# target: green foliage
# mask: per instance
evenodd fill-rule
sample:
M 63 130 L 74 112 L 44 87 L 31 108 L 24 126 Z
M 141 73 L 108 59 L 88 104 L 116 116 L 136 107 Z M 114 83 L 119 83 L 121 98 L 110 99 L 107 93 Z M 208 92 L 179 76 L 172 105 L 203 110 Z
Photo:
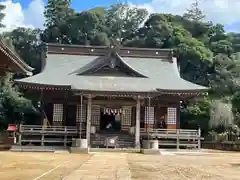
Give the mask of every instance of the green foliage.
M 14 84 L 12 77 L 12 74 L 7 74 L 6 76 L 1 78 L 0 81 L 0 127 L 6 127 L 8 123 L 9 124 L 14 123 L 18 123 L 22 122 L 24 113 L 31 113 L 36 112 L 36 110 L 32 105 L 31 101 L 23 97 L 23 95 L 19 92 L 17 88 Z
M 45 25 L 46 29 L 45 30 L 42 38 L 46 41 L 49 42 L 67 42 L 68 39 L 62 30 L 62 28 L 64 28 L 69 18 L 73 16 L 74 15 L 74 11 L 70 8 L 71 0 L 48 0 L 48 2 L 45 8 L 44 14 L 46 21 L 45 20 Z
M 199 6 L 199 0 L 194 0 L 196 1 L 191 4 L 191 8 L 187 9 L 187 11 L 188 12 L 184 13 L 183 17 L 190 20 L 195 21 L 200 21 L 204 19 L 205 17 L 205 16 L 201 10 Z
M 210 83 L 211 88 L 215 95 L 217 95 L 221 97 L 232 95 L 237 91 L 239 90 L 240 86 L 239 78 L 240 74 L 240 63 L 239 54 L 237 53 L 229 57 L 228 56 L 223 54 L 219 54 L 214 57 L 213 62 L 214 73 L 212 73 L 212 77 Z
M 210 113 L 211 101 L 208 96 L 206 96 L 199 100 L 186 101 L 183 105 L 182 103 L 181 114 L 181 123 L 180 121 L 181 128 L 194 129 L 195 129 L 198 127 L 200 127 L 202 131 L 203 134 L 206 135 L 208 134 L 209 128 Z
M 4 35 L 7 39 L 8 43 L 27 63 L 35 68 L 37 74 L 40 70 L 41 50 L 41 46 L 43 42 L 50 43 L 56 43 L 102 45 L 109 45 L 113 42 L 123 46 L 151 48 L 170 48 L 174 50 L 175 55 L 178 59 L 181 77 L 194 83 L 210 87 L 210 96 L 198 101 L 194 101 L 186 102 L 181 114 L 186 121 L 182 122 L 184 126 L 194 128 L 198 124 L 206 131 L 208 130 L 209 110 L 209 105 L 213 99 L 233 99 L 233 104 L 238 102 L 237 95 L 239 91 L 240 53 L 240 34 L 234 33 L 225 33 L 223 25 L 210 22 L 203 22 L 205 16 L 199 7 L 198 1 L 194 2 L 191 8 L 187 10 L 183 16 L 159 13 L 149 14 L 146 9 L 139 8 L 119 3 L 106 8 L 104 7 L 97 7 L 87 11 L 77 12 L 70 8 L 71 0 L 49 0 L 45 8 L 44 14 L 46 19 L 44 31 L 19 28 L 10 33 Z M 240 112 L 238 108 L 233 108 L 235 113 L 235 120 Z M 0 21 L 2 16 L 1 13 L 2 8 L 0 5 Z
M 105 19 L 106 17 L 105 25 L 110 29 L 111 29 L 110 37 L 113 37 L 121 43 L 122 42 L 137 31 L 146 18 L 148 14 L 147 10 L 145 9 L 138 8 L 123 4 L 119 3 L 120 4 L 115 4 L 111 6 L 110 7 L 106 12 Z
M 42 43 L 40 39 L 41 31 L 38 29 L 16 28 L 18 29 L 13 30 L 12 32 L 4 33 L 3 36 L 6 42 L 12 50 L 16 52 L 26 63 L 35 69 L 35 73 L 39 73 L 41 69 L 41 63 Z

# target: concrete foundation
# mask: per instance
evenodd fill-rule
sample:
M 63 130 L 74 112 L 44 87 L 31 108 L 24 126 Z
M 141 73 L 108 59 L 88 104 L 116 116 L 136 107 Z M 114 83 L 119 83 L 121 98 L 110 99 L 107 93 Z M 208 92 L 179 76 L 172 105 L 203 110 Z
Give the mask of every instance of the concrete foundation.
M 160 154 L 160 151 L 156 149 L 141 149 L 141 153 L 146 154 Z
M 87 148 L 88 148 L 88 143 L 87 139 L 73 139 L 72 142 L 72 147 Z
M 73 139 L 72 142 L 72 147 L 70 147 L 70 152 L 73 153 L 89 153 L 88 143 L 87 139 Z
M 158 150 L 159 149 L 159 145 L 158 140 L 143 140 L 143 149 L 153 149 Z
M 89 149 L 90 148 L 86 148 L 74 147 L 70 147 L 70 152 L 73 153 L 81 153 L 88 154 L 90 152 Z

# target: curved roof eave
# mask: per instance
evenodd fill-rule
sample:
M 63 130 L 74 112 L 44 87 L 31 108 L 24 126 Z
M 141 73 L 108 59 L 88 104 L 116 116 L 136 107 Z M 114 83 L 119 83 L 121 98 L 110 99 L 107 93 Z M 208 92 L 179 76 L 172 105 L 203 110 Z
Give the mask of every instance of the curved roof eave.
M 32 71 L 35 69 L 33 68 L 28 65 L 15 53 L 3 42 L 1 38 L 0 39 L 0 51 L 1 51 L 21 69 L 23 73 L 24 73 L 29 76 L 32 76 Z
M 149 78 L 149 77 L 143 74 L 135 69 L 131 66 L 117 53 L 116 54 L 117 58 L 119 58 L 124 64 L 125 65 L 135 73 L 139 75 L 140 76 L 144 77 L 145 78 Z
M 180 92 L 178 93 L 185 92 L 208 92 L 210 88 L 204 87 L 202 85 L 202 88 L 196 88 L 182 89 L 165 89 L 157 88 L 156 90 L 160 92 L 162 91 L 163 92 Z

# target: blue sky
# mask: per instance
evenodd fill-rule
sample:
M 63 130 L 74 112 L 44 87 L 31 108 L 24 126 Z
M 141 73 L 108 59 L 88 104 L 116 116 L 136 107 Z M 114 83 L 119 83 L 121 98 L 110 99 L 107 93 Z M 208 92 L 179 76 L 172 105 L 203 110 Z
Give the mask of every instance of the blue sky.
M 111 4 L 113 4 L 117 2 L 125 2 L 128 0 L 87 0 L 83 2 L 82 1 L 84 0 L 72 0 L 72 8 L 76 9 L 78 11 L 88 9 L 93 7 L 102 6 L 107 6 Z M 21 3 L 21 4 L 23 8 L 27 8 L 29 3 L 33 0 L 13 0 L 14 3 L 18 2 Z M 138 4 L 146 3 L 152 1 L 150 0 L 131 0 L 131 3 Z M 44 3 L 48 2 L 46 1 L 48 0 L 43 0 Z M 0 1 L 4 1 L 5 0 L 0 0 Z
M 24 27 L 28 27 L 43 28 L 44 18 L 43 14 L 45 3 L 46 5 L 47 0 L 0 0 L 0 2 L 6 5 L 5 15 L 4 22 L 7 31 L 20 26 Z M 107 6 L 117 2 L 126 2 L 126 1 L 130 4 L 145 8 L 151 13 L 169 13 L 182 15 L 191 4 L 195 0 L 72 0 L 72 6 L 76 11 L 80 11 L 100 6 Z M 224 24 L 227 31 L 235 31 L 240 32 L 240 13 L 239 9 L 240 5 L 240 0 L 201 0 L 200 5 L 203 12 L 207 15 L 207 19 L 215 23 L 219 23 Z

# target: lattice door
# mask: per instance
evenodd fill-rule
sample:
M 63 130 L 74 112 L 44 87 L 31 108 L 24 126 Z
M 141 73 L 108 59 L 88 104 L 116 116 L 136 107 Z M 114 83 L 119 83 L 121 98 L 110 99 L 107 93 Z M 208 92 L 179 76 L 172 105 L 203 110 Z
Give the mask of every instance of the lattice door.
M 132 119 L 131 121 L 132 115 L 132 107 L 130 106 L 123 106 L 122 109 L 123 109 L 121 121 L 121 130 L 124 131 L 128 131 L 131 126 Z
M 154 115 L 155 115 L 154 111 L 154 107 L 145 107 L 145 128 L 153 128 L 154 120 L 155 119 Z
M 176 125 L 177 117 L 177 108 L 169 107 L 167 111 L 167 124 L 169 124 Z
M 91 124 L 96 127 L 96 130 L 100 130 L 100 121 L 101 115 L 100 106 L 98 105 L 92 105 L 92 111 L 91 120 Z
M 76 117 L 76 123 L 78 127 L 81 121 L 82 123 L 82 128 L 85 129 L 86 127 L 85 128 L 86 124 L 86 113 L 87 113 L 86 111 L 87 109 L 85 104 L 82 105 L 82 120 L 81 117 L 81 104 L 77 104 Z
M 53 125 L 56 126 L 62 126 L 63 124 L 63 104 L 54 104 L 53 107 Z

